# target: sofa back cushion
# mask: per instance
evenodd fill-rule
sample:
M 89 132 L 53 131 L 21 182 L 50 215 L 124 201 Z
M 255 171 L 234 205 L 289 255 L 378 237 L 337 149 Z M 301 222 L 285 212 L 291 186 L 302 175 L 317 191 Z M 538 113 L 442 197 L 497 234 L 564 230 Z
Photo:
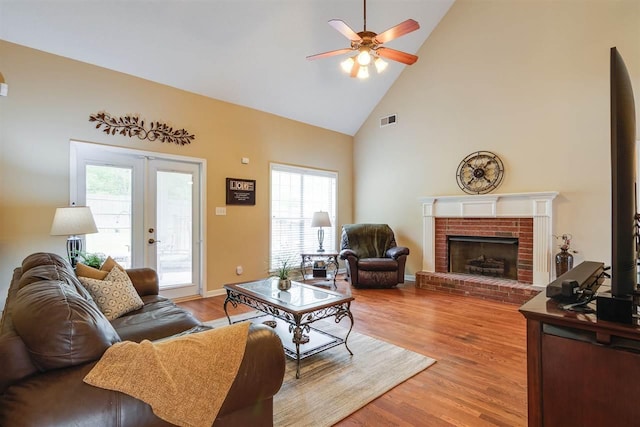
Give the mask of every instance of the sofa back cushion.
M 73 284 L 57 280 L 46 280 L 29 284 L 18 291 L 12 312 L 14 327 L 26 345 L 34 365 L 43 371 L 77 365 L 100 358 L 106 349 L 114 343 L 121 340 L 110 323 L 95 305 L 92 300 L 88 300 L 79 294 Z
M 31 284 L 46 280 L 51 280 L 62 281 L 74 287 L 77 292 L 85 299 L 91 300 L 91 296 L 87 290 L 82 286 L 70 264 L 64 259 L 57 254 L 47 253 L 34 253 L 24 259 L 22 265 L 22 272 L 18 284 L 18 288 L 20 289 Z
M 396 246 L 393 230 L 386 224 L 345 224 L 343 227 L 341 242 L 341 249 L 351 249 L 357 254 L 359 258 L 382 258 L 386 257 L 386 251 L 390 248 Z
M 71 266 L 67 260 L 56 254 L 42 252 L 38 252 L 30 255 L 25 258 L 22 263 L 22 269 L 24 273 L 34 267 L 44 265 L 53 265 L 65 268 L 71 268 Z

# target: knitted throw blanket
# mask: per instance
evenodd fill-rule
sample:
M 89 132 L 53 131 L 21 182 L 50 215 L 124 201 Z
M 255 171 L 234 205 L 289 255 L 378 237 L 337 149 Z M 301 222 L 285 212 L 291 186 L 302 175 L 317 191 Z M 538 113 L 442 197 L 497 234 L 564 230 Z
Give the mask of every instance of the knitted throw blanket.
M 244 322 L 228 326 L 192 334 L 156 343 L 145 340 L 140 343 L 128 342 L 116 343 L 105 352 L 100 360 L 84 379 L 85 383 L 101 388 L 122 392 L 138 399 L 150 405 L 155 415 L 172 424 L 191 427 L 211 427 L 235 378 L 244 355 L 250 322 Z

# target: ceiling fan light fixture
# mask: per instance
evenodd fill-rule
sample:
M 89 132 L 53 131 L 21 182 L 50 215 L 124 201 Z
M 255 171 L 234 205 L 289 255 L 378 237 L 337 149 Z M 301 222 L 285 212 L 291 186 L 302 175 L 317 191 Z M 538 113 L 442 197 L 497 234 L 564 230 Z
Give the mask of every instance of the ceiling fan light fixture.
M 312 60 L 350 53 L 355 55 L 341 62 L 341 68 L 352 77 L 369 78 L 368 66 L 373 62 L 378 74 L 382 73 L 388 65 L 381 57 L 407 65 L 411 65 L 417 61 L 418 57 L 416 55 L 381 46 L 384 44 L 419 29 L 419 23 L 412 19 L 408 19 L 378 34 L 372 31 L 367 31 L 366 18 L 366 0 L 363 0 L 364 22 L 363 31 L 357 32 L 340 19 L 330 19 L 328 24 L 350 41 L 350 47 L 325 52 L 313 55 L 307 56 L 307 60 Z
M 350 57 L 342 61 L 340 65 L 343 71 L 350 74 L 355 63 L 354 57 Z
M 362 66 L 366 66 L 370 64 L 372 58 L 368 48 L 363 48 L 357 56 L 357 60 L 361 67 Z
M 379 57 L 378 57 L 374 60 L 374 64 L 376 68 L 377 72 L 377 73 L 381 73 L 387 68 L 388 64 L 388 63 L 381 58 Z
M 361 66 L 358 71 L 357 76 L 358 78 L 363 79 L 367 79 L 369 76 L 368 66 Z

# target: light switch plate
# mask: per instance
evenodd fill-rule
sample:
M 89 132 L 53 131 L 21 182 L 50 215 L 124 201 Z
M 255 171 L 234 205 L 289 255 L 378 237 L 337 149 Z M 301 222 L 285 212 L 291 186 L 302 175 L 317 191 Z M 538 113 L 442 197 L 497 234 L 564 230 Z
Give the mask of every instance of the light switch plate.
M 215 211 L 216 215 L 226 215 L 226 207 L 216 207 Z

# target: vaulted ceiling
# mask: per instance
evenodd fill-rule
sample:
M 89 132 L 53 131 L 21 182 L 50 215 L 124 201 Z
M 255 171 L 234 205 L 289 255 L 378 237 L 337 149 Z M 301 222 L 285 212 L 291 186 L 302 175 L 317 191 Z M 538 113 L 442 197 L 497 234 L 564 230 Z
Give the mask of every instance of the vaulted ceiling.
M 326 23 L 331 19 L 341 19 L 357 32 L 363 30 L 363 2 L 359 0 L 6 0 L 0 0 L 0 39 L 129 74 L 213 98 L 237 104 L 350 135 L 354 135 L 406 66 L 392 61 L 382 75 L 373 72 L 367 80 L 351 78 L 341 70 L 339 64 L 347 55 L 308 61 L 305 56 L 350 46 L 349 41 Z M 455 0 L 368 0 L 367 5 L 367 30 L 379 33 L 409 18 L 419 21 L 420 29 L 390 42 L 384 46 L 415 54 Z

